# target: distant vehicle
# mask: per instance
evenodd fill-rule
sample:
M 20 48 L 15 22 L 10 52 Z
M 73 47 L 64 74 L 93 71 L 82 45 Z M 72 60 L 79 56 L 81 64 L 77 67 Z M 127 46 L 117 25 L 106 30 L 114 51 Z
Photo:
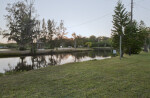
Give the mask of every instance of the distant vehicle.
M 80 45 L 80 46 L 77 47 L 82 48 L 84 47 Z

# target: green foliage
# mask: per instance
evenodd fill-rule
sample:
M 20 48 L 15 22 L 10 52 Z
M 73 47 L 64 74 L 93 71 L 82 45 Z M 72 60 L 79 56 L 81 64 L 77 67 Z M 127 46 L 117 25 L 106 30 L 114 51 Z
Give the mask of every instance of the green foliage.
M 54 20 L 50 20 L 50 18 L 47 22 L 47 27 L 48 29 L 47 36 L 49 47 L 50 48 L 54 48 L 54 43 L 53 39 L 56 34 L 55 25 L 55 24 Z
M 123 28 L 127 26 L 129 24 L 128 13 L 124 7 L 124 5 L 119 1 L 118 0 L 117 6 L 116 6 L 114 11 L 115 13 L 113 16 L 113 23 L 112 38 L 112 45 L 115 49 L 119 49 L 119 40 L 120 36 L 124 37 Z M 125 47 L 123 43 L 122 45 L 122 49 L 124 50 L 124 46 Z
M 92 42 L 98 41 L 97 40 L 96 36 L 92 35 L 89 37 L 89 41 Z
M 26 50 L 26 47 L 19 47 L 19 50 L 22 51 Z
M 19 47 L 19 49 L 25 49 L 26 45 L 32 42 L 36 36 L 36 32 L 37 33 L 35 28 L 36 26 L 36 22 L 37 22 L 34 16 L 33 15 L 34 9 L 32 5 L 34 4 L 29 4 L 29 6 L 27 1 L 23 2 L 24 1 L 18 1 L 18 2 L 11 5 L 11 4 L 8 5 L 6 9 L 8 11 L 8 15 L 6 15 L 6 18 L 8 22 L 8 25 L 7 26 L 9 27 L 10 33 L 4 34 L 4 37 L 8 37 L 8 40 L 11 40 L 16 41 Z
M 32 46 L 31 51 L 30 49 L 31 53 L 32 54 L 34 54 L 32 55 L 36 54 L 37 50 L 37 45 L 33 43 Z
M 88 47 L 91 47 L 92 46 L 92 42 L 87 42 L 84 44 Z
M 133 54 L 137 54 L 141 52 L 139 51 L 141 51 L 145 41 L 146 35 L 147 37 L 147 32 L 144 32 L 141 28 L 141 26 L 138 26 L 137 22 L 135 20 L 133 23 L 127 26 L 125 30 L 124 43 L 126 47 L 125 50 L 126 53 L 129 53 L 129 48 L 131 48 L 131 53 Z

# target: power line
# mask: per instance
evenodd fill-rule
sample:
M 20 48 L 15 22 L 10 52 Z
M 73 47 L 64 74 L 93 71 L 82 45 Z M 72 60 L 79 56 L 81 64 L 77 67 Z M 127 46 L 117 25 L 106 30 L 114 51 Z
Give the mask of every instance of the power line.
M 74 25 L 68 28 L 71 28 L 84 25 L 87 24 L 88 24 L 101 19 L 106 17 L 107 16 L 111 15 L 113 13 L 111 12 L 109 13 L 108 13 L 104 15 L 97 18 L 92 19 L 85 22 L 81 23 L 77 25 Z
M 140 3 L 141 2 L 146 1 L 144 0 L 138 0 L 140 1 L 136 1 Z
M 70 28 L 76 27 L 80 26 L 91 23 L 92 22 L 99 20 L 107 16 L 112 14 L 112 12 L 111 12 L 109 13 L 108 13 L 104 15 L 97 18 L 95 18 L 91 20 L 89 20 L 85 22 L 81 23 L 77 25 L 74 25 L 67 28 Z M 130 6 L 131 3 L 130 3 L 126 6 Z M 141 1 L 142 0 L 140 0 L 140 1 Z
M 142 6 L 141 5 L 136 3 L 136 5 L 137 5 L 142 8 L 146 10 L 150 11 L 150 9 L 146 7 Z

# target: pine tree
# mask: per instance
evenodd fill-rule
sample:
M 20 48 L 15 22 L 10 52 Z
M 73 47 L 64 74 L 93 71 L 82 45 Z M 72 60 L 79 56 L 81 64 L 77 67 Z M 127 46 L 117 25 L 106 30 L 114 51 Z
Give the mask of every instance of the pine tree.
M 115 13 L 113 16 L 113 22 L 112 20 L 113 24 L 112 37 L 112 43 L 114 48 L 118 50 L 119 50 L 119 41 L 120 41 L 119 37 L 122 36 L 122 55 L 123 57 L 124 49 L 125 45 L 124 47 L 124 40 L 123 42 L 124 38 L 124 34 L 123 29 L 124 28 L 129 24 L 128 12 L 127 12 L 125 7 L 124 9 L 124 6 L 121 1 L 118 1 L 117 6 L 116 6 L 114 11 Z
M 56 35 L 55 23 L 54 20 L 50 20 L 50 18 L 47 22 L 47 29 L 48 29 L 47 33 L 48 41 L 50 48 L 54 48 L 53 38 L 55 34 Z

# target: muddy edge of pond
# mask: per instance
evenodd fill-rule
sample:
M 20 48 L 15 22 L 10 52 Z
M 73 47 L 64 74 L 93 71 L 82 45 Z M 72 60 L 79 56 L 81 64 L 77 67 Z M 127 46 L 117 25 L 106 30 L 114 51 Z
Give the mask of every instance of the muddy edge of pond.
M 46 49 L 42 50 L 41 48 L 41 50 L 37 50 L 36 53 L 33 54 L 33 52 L 32 54 L 30 50 L 21 51 L 17 50 L 9 51 L 0 51 L 0 58 L 7 57 L 11 57 L 26 56 L 41 55 L 49 54 L 60 53 L 65 53 L 78 52 L 87 51 L 91 51 L 95 49 L 89 48 L 83 48 L 79 49 L 81 48 L 75 48 L 77 49 L 73 48 L 71 49 Z

